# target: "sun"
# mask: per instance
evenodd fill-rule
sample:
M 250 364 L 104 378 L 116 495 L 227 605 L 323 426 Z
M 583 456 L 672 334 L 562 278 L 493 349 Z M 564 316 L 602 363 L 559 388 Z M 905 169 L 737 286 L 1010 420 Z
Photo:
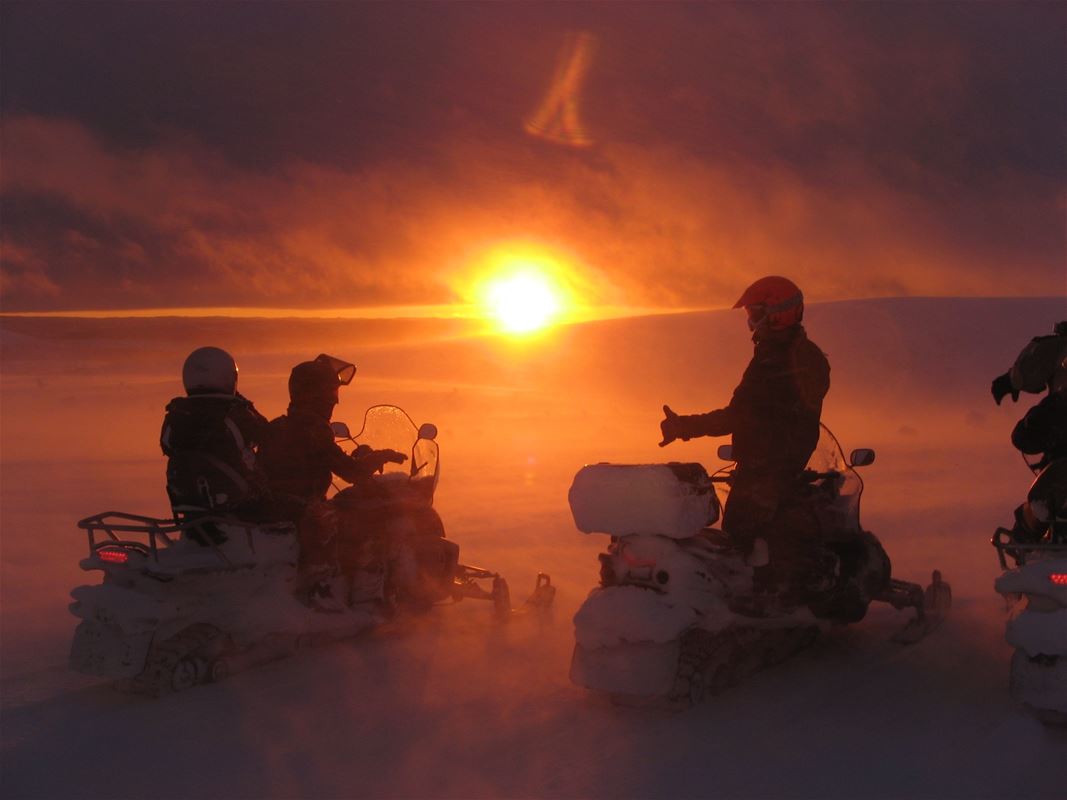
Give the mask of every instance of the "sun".
M 491 324 L 496 332 L 518 338 L 532 337 L 555 325 L 576 321 L 583 284 L 579 269 L 572 254 L 563 252 L 539 242 L 509 241 L 492 244 L 472 258 L 466 271 L 458 274 L 457 293 L 467 300 L 469 310 Z
M 528 333 L 546 327 L 561 311 L 561 302 L 548 277 L 532 268 L 526 268 L 491 279 L 486 285 L 485 297 L 489 312 L 502 330 L 511 333 Z

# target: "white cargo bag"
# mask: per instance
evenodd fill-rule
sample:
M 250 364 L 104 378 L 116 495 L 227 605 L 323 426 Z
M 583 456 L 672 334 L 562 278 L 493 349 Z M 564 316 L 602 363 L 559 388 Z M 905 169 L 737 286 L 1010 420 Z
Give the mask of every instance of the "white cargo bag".
M 603 463 L 583 467 L 576 475 L 569 492 L 569 501 L 576 526 L 584 533 L 606 533 L 617 537 L 637 534 L 666 536 L 672 538 L 690 538 L 718 520 L 719 505 L 710 479 L 702 466 L 695 463 L 679 463 L 648 465 L 622 465 Z

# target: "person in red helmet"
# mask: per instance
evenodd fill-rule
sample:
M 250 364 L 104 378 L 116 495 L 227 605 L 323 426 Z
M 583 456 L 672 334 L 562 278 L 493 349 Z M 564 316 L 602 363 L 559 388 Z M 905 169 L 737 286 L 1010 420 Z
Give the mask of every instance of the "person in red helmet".
M 749 285 L 733 307 L 746 309 L 755 351 L 727 407 L 701 414 L 678 415 L 666 404 L 661 425 L 662 447 L 678 439 L 732 435 L 733 457 L 737 464 L 723 518 L 723 530 L 742 548 L 750 547 L 757 536 L 767 540 L 773 565 L 777 564 L 775 581 L 796 582 L 811 566 L 810 561 L 817 557 L 817 533 L 802 514 L 791 513 L 799 478 L 819 441 L 822 404 L 830 383 L 830 363 L 819 347 L 809 340 L 801 323 L 804 308 L 802 291 L 790 279 L 768 275 Z
M 337 566 L 332 546 L 338 530 L 337 511 L 325 498 L 334 474 L 352 484 L 369 476 L 389 462 L 402 463 L 408 456 L 396 451 L 360 447 L 351 456 L 336 444 L 330 422 L 334 408 L 339 402 L 339 388 L 350 383 L 357 369 L 354 365 L 321 353 L 316 359 L 298 364 L 292 369 L 288 384 L 290 402 L 286 414 L 271 421 L 258 453 L 258 466 L 265 476 L 277 517 L 296 522 L 300 541 L 300 569 L 303 585 L 297 590 L 315 607 L 326 611 L 341 610 L 330 591 L 328 581 Z

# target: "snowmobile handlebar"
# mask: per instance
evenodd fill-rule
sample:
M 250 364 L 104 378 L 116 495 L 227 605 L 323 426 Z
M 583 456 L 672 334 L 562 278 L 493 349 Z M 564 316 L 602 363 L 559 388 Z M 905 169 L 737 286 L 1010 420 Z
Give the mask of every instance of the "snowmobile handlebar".
M 837 470 L 830 470 L 822 472 L 807 469 L 802 472 L 800 477 L 803 482 L 810 483 L 820 480 L 832 479 L 840 477 L 841 473 Z
M 831 470 L 823 472 L 812 470 L 805 470 L 797 476 L 802 483 L 812 483 L 818 480 L 833 479 L 841 476 L 841 472 L 837 470 Z M 728 484 L 732 482 L 733 478 L 733 472 L 731 471 L 724 474 L 718 474 L 710 476 L 711 483 L 723 483 Z

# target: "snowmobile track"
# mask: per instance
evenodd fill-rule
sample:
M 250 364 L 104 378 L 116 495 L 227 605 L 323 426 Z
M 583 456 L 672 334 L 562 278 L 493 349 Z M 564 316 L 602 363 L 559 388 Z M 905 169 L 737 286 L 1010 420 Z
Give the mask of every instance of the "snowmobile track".
M 776 629 L 741 625 L 715 633 L 699 629 L 688 632 L 682 639 L 675 682 L 668 699 L 672 706 L 684 708 L 698 704 L 747 679 L 750 675 L 785 660 L 814 642 L 819 634 L 819 627 L 813 626 Z
M 155 697 L 190 688 L 211 676 L 210 658 L 221 652 L 225 643 L 224 634 L 213 626 L 201 623 L 190 626 L 161 643 L 153 643 L 149 651 L 145 668 L 139 675 L 116 684 L 123 691 Z

